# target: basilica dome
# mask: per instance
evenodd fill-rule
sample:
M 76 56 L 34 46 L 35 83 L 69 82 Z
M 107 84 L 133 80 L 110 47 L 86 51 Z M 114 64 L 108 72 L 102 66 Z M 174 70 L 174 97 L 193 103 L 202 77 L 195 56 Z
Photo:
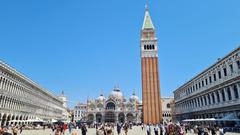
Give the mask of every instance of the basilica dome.
M 132 102 L 136 101 L 137 103 L 139 101 L 139 97 L 135 95 L 135 94 L 134 92 L 130 98 L 131 103 Z
M 114 90 L 110 93 L 110 97 L 121 99 L 123 98 L 123 95 L 120 89 L 118 88 L 114 88 Z
M 96 99 L 100 101 L 104 101 L 105 100 L 105 96 L 104 98 L 103 94 L 102 94 Z

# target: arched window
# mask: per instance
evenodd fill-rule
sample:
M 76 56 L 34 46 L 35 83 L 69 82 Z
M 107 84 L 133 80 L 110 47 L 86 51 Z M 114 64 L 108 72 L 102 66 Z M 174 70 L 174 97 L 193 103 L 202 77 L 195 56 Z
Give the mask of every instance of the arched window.
M 231 92 L 229 86 L 227 89 L 228 99 L 231 100 L 232 100 Z
M 168 108 L 170 108 L 170 104 L 168 102 L 167 107 Z
M 155 50 L 155 46 L 153 45 L 152 44 L 152 49 Z
M 208 94 L 208 103 L 211 104 L 210 94 L 209 96 Z
M 218 91 L 216 92 L 217 96 L 217 101 L 219 104 L 220 100 L 220 96 Z
M 223 88 L 221 92 L 222 96 L 222 100 L 225 101 L 225 96 Z
M 144 46 L 144 50 L 148 49 L 147 48 L 145 44 Z
M 235 98 L 238 99 L 239 97 L 238 89 L 236 85 L 233 86 L 233 87 Z
M 148 44 L 147 47 L 148 51 L 150 48 Z
M 215 104 L 215 97 L 213 92 L 212 95 L 212 103 Z

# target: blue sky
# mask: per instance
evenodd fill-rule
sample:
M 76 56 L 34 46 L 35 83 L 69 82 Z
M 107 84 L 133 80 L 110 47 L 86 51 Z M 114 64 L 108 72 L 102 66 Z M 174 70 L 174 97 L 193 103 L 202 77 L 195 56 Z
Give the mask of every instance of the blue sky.
M 119 85 L 125 96 L 129 97 L 134 89 L 137 95 L 141 96 L 141 78 L 140 55 L 140 31 L 143 21 L 145 6 L 145 0 L 67 0 L 22 0 L 0 1 L 0 58 L 45 88 L 58 95 L 63 89 L 70 100 L 69 105 L 72 106 L 78 101 L 85 102 L 88 97 L 96 98 L 102 91 L 106 97 L 115 85 Z M 174 90 L 188 80 L 217 61 L 217 58 L 222 57 L 240 45 L 240 0 L 203 0 L 199 1 L 189 0 L 149 0 L 149 9 L 156 31 L 159 42 L 159 53 L 161 92 L 162 96 L 171 96 Z

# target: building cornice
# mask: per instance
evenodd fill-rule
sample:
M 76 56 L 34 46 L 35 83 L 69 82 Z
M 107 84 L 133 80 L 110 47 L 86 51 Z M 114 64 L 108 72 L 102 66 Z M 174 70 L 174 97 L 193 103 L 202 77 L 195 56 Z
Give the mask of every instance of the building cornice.
M 9 65 L 2 60 L 0 60 L 0 67 L 1 67 L 6 70 L 10 73 L 16 76 L 26 82 L 35 87 L 39 90 L 51 97 L 58 101 L 62 102 L 59 98 L 47 90 L 43 88 L 35 82 L 30 79 L 24 75 L 22 74 L 14 68 Z
M 196 76 L 191 79 L 182 85 L 173 92 L 174 93 L 178 91 L 179 90 L 180 90 L 185 87 L 191 83 L 195 80 L 197 79 L 202 75 L 206 74 L 208 71 L 217 66 L 224 61 L 229 57 L 233 55 L 237 52 L 240 51 L 240 46 L 238 46 L 238 47 L 222 58 L 209 67 L 204 70 L 196 75 Z

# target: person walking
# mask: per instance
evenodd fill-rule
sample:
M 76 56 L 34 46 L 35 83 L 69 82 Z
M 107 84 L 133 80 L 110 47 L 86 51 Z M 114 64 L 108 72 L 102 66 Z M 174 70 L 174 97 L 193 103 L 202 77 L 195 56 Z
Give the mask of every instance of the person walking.
M 117 131 L 118 135 L 122 134 L 121 133 L 121 128 L 122 128 L 120 123 L 117 123 Z
M 150 124 L 147 124 L 147 128 L 146 126 L 147 131 L 147 135 L 151 135 L 151 129 Z
M 81 129 L 82 131 L 82 135 L 86 135 L 87 131 L 87 128 L 85 124 L 84 124 Z
M 23 130 L 23 126 L 20 126 L 20 134 L 22 134 Z
M 224 135 L 224 130 L 222 126 L 219 128 L 219 131 L 220 135 Z
M 143 131 L 144 128 L 144 124 L 142 122 L 141 127 Z
M 12 129 L 13 135 L 17 135 L 18 131 L 18 127 L 13 127 Z
M 4 127 L 2 130 L 2 135 L 11 135 L 13 134 L 9 133 L 7 127 Z
M 128 134 L 128 124 L 126 122 L 124 126 L 125 134 L 126 135 Z
M 57 128 L 55 134 L 53 135 L 63 135 L 62 131 L 61 133 L 61 128 Z
M 68 125 L 69 133 L 70 135 L 72 131 L 72 124 L 71 121 Z
M 158 127 L 157 123 L 154 127 L 154 131 L 155 135 L 158 135 Z

